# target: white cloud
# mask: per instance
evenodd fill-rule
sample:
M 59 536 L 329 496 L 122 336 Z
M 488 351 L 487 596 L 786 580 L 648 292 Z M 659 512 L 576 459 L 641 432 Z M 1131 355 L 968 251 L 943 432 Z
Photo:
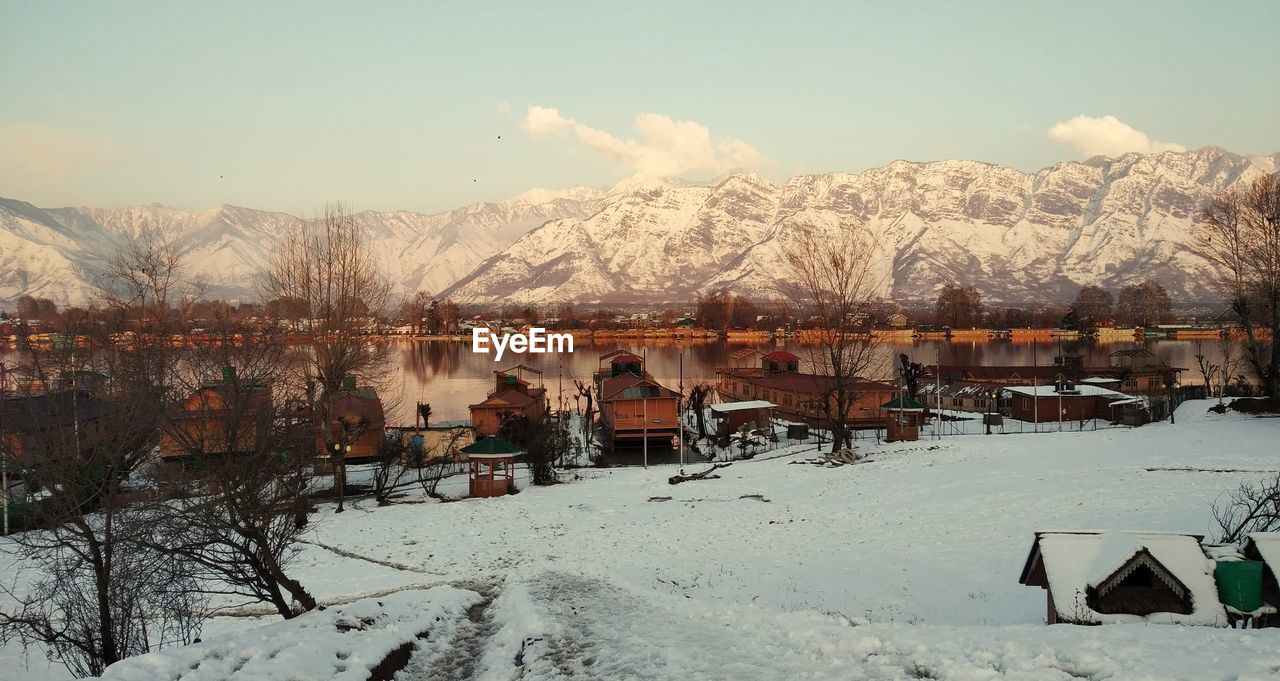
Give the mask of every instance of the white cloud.
M 1052 125 L 1047 134 L 1049 139 L 1070 149 L 1084 158 L 1100 155 L 1115 157 L 1129 152 L 1154 153 L 1166 151 L 1186 151 L 1185 147 L 1178 144 L 1152 140 L 1146 135 L 1110 115 L 1095 117 L 1081 115 Z
M 713 141 L 707 127 L 692 121 L 678 121 L 662 114 L 640 113 L 634 121 L 635 138 L 623 139 L 564 116 L 556 108 L 529 105 L 522 127 L 533 138 L 554 136 L 571 130 L 580 143 L 596 154 L 636 174 L 657 177 L 677 177 L 689 174 L 721 174 L 735 170 L 756 168 L 765 163 L 765 159 L 755 148 L 740 139 L 724 138 Z

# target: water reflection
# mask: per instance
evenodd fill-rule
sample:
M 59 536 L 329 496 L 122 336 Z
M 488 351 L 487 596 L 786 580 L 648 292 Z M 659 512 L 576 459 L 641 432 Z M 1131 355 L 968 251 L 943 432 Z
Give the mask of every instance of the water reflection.
M 521 364 L 540 370 L 553 408 L 574 408 L 576 392 L 575 379 L 588 384 L 601 356 L 619 348 L 645 357 L 647 367 L 658 381 L 676 390 L 699 380 L 714 381 L 714 368 L 743 362 L 731 359 L 734 352 L 753 347 L 766 350 L 785 347 L 803 358 L 807 356 L 806 347 L 790 343 L 753 345 L 715 340 L 601 340 L 577 339 L 574 353 L 552 355 L 506 354 L 499 363 L 489 355 L 473 353 L 467 342 L 421 341 L 396 343 L 391 361 L 400 356 L 402 399 L 389 420 L 394 423 L 412 422 L 414 402 L 429 402 L 437 420 L 465 420 L 468 416 L 467 405 L 481 401 L 492 387 L 493 371 Z M 1084 356 L 1086 365 L 1108 365 L 1110 353 L 1138 346 L 1133 342 L 1064 341 L 1058 342 L 975 341 L 971 342 L 921 341 L 913 343 L 885 343 L 879 347 L 879 379 L 893 376 L 892 363 L 900 352 L 923 364 L 1051 365 L 1057 355 L 1076 352 Z M 1195 357 L 1198 345 L 1211 361 L 1220 361 L 1221 355 L 1217 341 L 1149 340 L 1144 346 L 1166 362 L 1185 369 L 1183 383 L 1200 383 Z

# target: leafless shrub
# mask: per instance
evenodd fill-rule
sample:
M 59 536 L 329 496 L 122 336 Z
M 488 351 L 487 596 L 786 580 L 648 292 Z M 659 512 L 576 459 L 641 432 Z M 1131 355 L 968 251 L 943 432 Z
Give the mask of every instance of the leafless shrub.
M 1214 504 L 1213 513 L 1219 531 L 1218 542 L 1233 543 L 1241 541 L 1251 533 L 1280 530 L 1280 472 L 1272 477 L 1255 483 L 1243 482 L 1234 490 L 1221 496 Z

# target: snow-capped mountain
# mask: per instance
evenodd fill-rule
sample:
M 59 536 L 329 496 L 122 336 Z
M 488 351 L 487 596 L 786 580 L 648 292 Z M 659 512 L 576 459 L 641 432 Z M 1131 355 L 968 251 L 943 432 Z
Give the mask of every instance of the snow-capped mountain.
M 1280 168 L 1280 156 L 1246 157 L 1209 147 L 1197 150 L 1061 163 L 1031 174 L 1005 167 L 971 161 L 897 162 L 858 174 L 836 173 L 793 177 L 781 186 L 750 175 L 733 176 L 707 188 L 634 183 L 609 194 L 601 211 L 587 218 L 563 218 L 531 231 L 444 292 L 456 299 L 469 302 L 628 301 L 689 301 L 700 291 L 723 287 L 761 297 L 776 296 L 789 275 L 785 256 L 799 233 L 810 230 L 829 233 L 842 225 L 863 224 L 872 232 L 882 252 L 883 295 L 901 300 L 929 300 L 944 283 L 975 284 L 990 300 L 1016 302 L 1070 299 L 1081 284 L 1099 284 L 1113 289 L 1149 276 L 1159 280 L 1181 300 L 1213 299 L 1207 265 L 1191 253 L 1199 209 L 1214 193 Z
M 255 282 L 266 265 L 282 232 L 299 219 L 288 214 L 224 205 L 209 211 L 193 212 L 154 205 L 113 209 L 65 208 L 43 210 L 19 201 L 0 198 L 0 306 L 9 306 L 21 295 L 50 298 L 61 304 L 84 304 L 92 298 L 94 277 L 122 241 L 147 229 L 159 229 L 176 236 L 187 255 L 186 276 L 207 286 L 211 296 L 229 299 L 256 299 Z M 440 291 L 531 229 L 553 219 L 590 216 L 600 208 L 603 193 L 583 186 L 560 191 L 532 190 L 505 202 L 477 204 L 438 214 L 366 211 L 354 215 L 366 231 L 398 293 Z
M 865 172 L 796 176 L 779 185 L 753 174 L 732 175 L 708 185 L 630 178 L 610 189 L 532 190 L 505 202 L 477 204 L 440 214 L 368 211 L 357 213 L 399 294 L 424 290 L 468 303 L 635 302 L 684 302 L 705 290 L 722 287 L 759 297 L 773 297 L 789 276 L 785 256 L 799 233 L 831 231 L 848 224 L 865 224 L 880 244 L 885 297 L 930 300 L 943 283 L 975 284 L 989 300 L 1015 302 L 1069 298 L 1082 283 L 1114 288 L 1149 276 L 1158 279 L 1181 300 L 1211 300 L 1208 266 L 1190 253 L 1199 209 L 1213 193 L 1280 169 L 1280 156 L 1246 157 L 1210 147 L 1196 150 L 1062 163 L 1033 173 L 971 161 L 897 162 Z M 255 297 L 254 284 L 282 230 L 298 219 L 290 215 L 224 205 L 201 213 L 151 206 L 101 210 L 82 208 L 40 209 L 20 201 L 0 199 L 0 306 L 26 294 L 78 305 L 90 299 L 93 277 L 121 240 L 146 228 L 164 228 L 179 236 L 189 255 L 189 277 L 207 283 L 212 295 L 230 299 Z

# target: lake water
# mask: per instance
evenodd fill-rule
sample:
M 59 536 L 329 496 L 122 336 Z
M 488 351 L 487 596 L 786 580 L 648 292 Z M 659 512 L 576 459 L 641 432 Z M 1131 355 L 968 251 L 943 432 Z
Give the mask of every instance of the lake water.
M 426 402 L 432 405 L 433 420 L 465 420 L 468 416 L 467 405 L 483 400 L 492 386 L 493 371 L 523 364 L 542 371 L 542 385 L 547 388 L 553 409 L 563 405 L 574 407 L 574 379 L 589 383 L 602 355 L 621 348 L 646 358 L 647 369 L 664 385 L 678 390 L 682 375 L 685 388 L 699 379 L 714 382 L 716 367 L 745 364 L 731 359 L 734 352 L 753 347 L 765 351 L 784 348 L 806 358 L 805 346 L 787 343 L 755 345 L 723 341 L 596 341 L 577 339 L 573 354 L 505 354 L 500 362 L 493 361 L 492 355 L 472 353 L 470 342 L 416 341 L 394 343 L 390 361 L 399 363 L 397 384 L 389 387 L 393 397 L 387 420 L 392 423 L 412 423 L 415 402 Z M 1108 365 L 1110 352 L 1136 347 L 1135 343 L 1102 343 L 1087 341 L 1016 343 L 1009 341 L 964 342 L 922 341 L 914 343 L 884 343 L 877 349 L 883 357 L 879 379 L 894 376 L 890 363 L 900 352 L 923 364 L 1040 365 L 1052 364 L 1055 356 L 1063 352 L 1083 353 L 1086 365 Z M 1149 340 L 1144 346 L 1168 363 L 1188 370 L 1181 375 L 1184 385 L 1202 383 L 1196 365 L 1197 341 Z M 1202 341 L 1203 354 L 1215 360 L 1221 357 L 1217 342 Z

